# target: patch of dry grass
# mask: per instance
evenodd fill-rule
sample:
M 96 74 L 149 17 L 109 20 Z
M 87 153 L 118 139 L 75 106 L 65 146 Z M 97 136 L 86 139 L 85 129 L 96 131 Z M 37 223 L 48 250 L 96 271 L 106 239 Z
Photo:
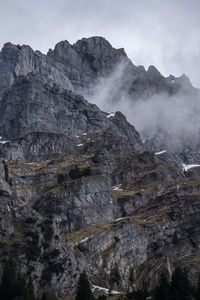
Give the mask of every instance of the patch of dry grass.
M 120 227 L 122 222 L 127 219 L 129 219 L 129 217 L 123 219 L 114 221 L 112 222 L 106 223 L 99 225 L 91 227 L 78 231 L 70 233 L 65 234 L 61 237 L 63 237 L 63 239 L 68 239 L 72 241 L 74 243 L 79 243 L 79 242 L 87 237 L 89 239 L 93 237 L 94 236 L 96 236 L 102 232 L 108 229 L 116 229 Z
M 181 261 L 182 267 L 187 267 L 189 264 L 189 266 L 194 265 L 192 266 L 196 267 L 198 266 L 200 270 L 200 255 L 192 255 L 190 256 L 189 256 L 185 258 Z

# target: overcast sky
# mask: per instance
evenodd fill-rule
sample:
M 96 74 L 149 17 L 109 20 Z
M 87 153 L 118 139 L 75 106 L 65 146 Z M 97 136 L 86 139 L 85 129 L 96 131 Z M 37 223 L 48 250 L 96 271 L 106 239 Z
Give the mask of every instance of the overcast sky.
M 62 40 L 68 40 L 71 44 L 83 37 L 88 37 L 96 35 L 106 37 L 115 48 L 124 47 L 128 55 L 136 65 L 143 64 L 146 68 L 151 64 L 155 65 L 165 77 L 170 74 L 178 76 L 184 73 L 189 76 L 194 85 L 200 87 L 200 0 L 33 0 L 0 0 L 0 48 L 4 43 L 9 41 L 16 44 L 28 44 L 35 49 L 39 49 L 43 52 L 47 52 L 49 48 L 53 48 L 56 43 Z

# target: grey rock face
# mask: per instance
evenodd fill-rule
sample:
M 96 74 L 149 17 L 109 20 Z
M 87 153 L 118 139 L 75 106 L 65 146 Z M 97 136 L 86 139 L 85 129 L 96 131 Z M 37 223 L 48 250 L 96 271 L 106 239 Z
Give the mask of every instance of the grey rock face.
M 165 78 L 152 65 L 147 71 L 141 66 L 137 67 L 132 64 L 122 49 L 116 50 L 103 38 L 95 37 L 88 39 L 83 39 L 72 45 L 65 41 L 60 43 L 46 56 L 26 46 L 5 45 L 0 54 L 0 95 L 0 235 L 1 241 L 0 254 L 5 260 L 13 255 L 17 264 L 17 271 L 27 278 L 31 275 L 38 297 L 45 291 L 52 291 L 61 296 L 74 293 L 80 272 L 86 270 L 92 283 L 98 285 L 123 291 L 135 286 L 141 288 L 145 286 L 149 291 L 158 284 L 160 274 L 164 270 L 169 273 L 177 265 L 183 266 L 189 273 L 191 281 L 195 286 L 198 277 L 200 260 L 199 219 L 200 210 L 199 203 L 199 168 L 184 172 L 179 165 L 184 160 L 192 162 L 192 156 L 184 152 L 178 158 L 167 153 L 157 155 L 153 153 L 160 145 L 164 146 L 171 139 L 167 132 L 162 132 L 147 145 L 152 152 L 148 151 L 141 140 L 139 134 L 120 112 L 109 114 L 102 111 L 71 90 L 88 89 L 102 77 L 106 78 L 112 74 L 119 63 L 125 63 L 119 76 L 124 75 L 121 84 L 134 101 L 141 97 L 148 99 L 148 96 L 161 91 L 169 95 L 178 92 L 188 93 L 192 88 L 185 76 L 178 79 L 173 77 Z M 113 282 L 112 273 L 119 270 L 120 277 Z M 120 98 L 122 94 L 116 90 L 112 93 Z M 128 281 L 132 271 L 132 282 Z
M 33 51 L 30 47 L 25 45 L 21 46 L 16 46 L 10 43 L 5 44 L 0 54 L 0 66 L 3 71 L 0 76 L 1 95 L 9 87 L 14 83 L 15 79 L 22 75 L 26 75 L 30 72 L 38 72 L 48 77 L 65 89 L 75 90 L 85 94 L 92 92 L 92 88 L 97 84 L 99 79 L 108 77 L 116 73 L 116 69 L 119 65 L 123 66 L 119 80 L 124 83 L 119 87 L 124 91 L 117 97 L 112 97 L 113 89 L 108 98 L 113 99 L 122 97 L 124 93 L 128 94 L 135 100 L 141 98 L 146 98 L 157 93 L 166 93 L 170 95 L 174 94 L 181 90 L 187 91 L 191 91 L 192 86 L 188 78 L 184 75 L 179 78 L 172 77 L 166 78 L 161 75 L 155 67 L 151 66 L 147 71 L 141 66 L 137 67 L 130 61 L 123 49 L 114 49 L 107 40 L 101 37 L 93 37 L 91 38 L 84 38 L 71 45 L 67 41 L 63 41 L 57 44 L 54 50 L 50 49 L 47 56 L 38 51 Z
M 116 200 L 111 191 L 110 183 L 108 179 L 101 176 L 98 177 L 89 177 L 78 180 L 64 182 L 60 187 L 54 187 L 51 189 L 36 202 L 34 209 L 44 216 L 51 217 L 52 215 L 61 234 L 76 231 L 92 226 L 108 222 L 120 216 L 119 208 L 117 205 Z
M 53 81 L 66 89 L 74 90 L 69 80 L 65 74 L 63 66 L 60 64 L 55 62 L 51 59 L 38 51 L 33 51 L 30 47 L 25 45 L 21 46 L 18 45 L 16 46 L 10 43 L 6 43 L 0 53 L 0 67 L 1 71 L 0 76 L 0 97 L 4 91 L 10 87 L 14 83 L 15 79 L 22 75 L 26 75 L 30 72 L 38 72 L 44 75 L 53 80 Z
M 106 103 L 107 101 L 111 104 L 121 102 L 121 106 L 125 98 L 134 102 L 142 99 L 147 101 L 153 97 L 159 97 L 161 100 L 175 96 L 179 98 L 186 96 L 190 98 L 199 98 L 200 92 L 193 87 L 188 77 L 184 75 L 177 78 L 171 75 L 167 77 L 162 76 L 158 70 L 154 66 L 150 66 L 147 71 L 141 66 L 137 67 L 119 50 L 113 49 L 107 41 L 99 37 L 93 37 L 95 38 L 83 39 L 72 45 L 67 42 L 58 43 L 53 51 L 49 51 L 48 55 L 54 57 L 61 63 L 68 67 L 68 75 L 76 87 L 81 93 L 93 101 L 95 101 L 95 96 L 100 102 L 106 95 Z M 185 160 L 182 160 L 184 150 L 190 148 L 193 157 L 193 161 L 199 162 L 199 146 L 196 145 L 196 137 L 190 137 L 188 142 L 188 134 L 185 139 L 184 134 L 177 137 L 177 132 L 173 133 L 173 139 L 170 132 L 166 126 L 158 126 L 151 133 L 147 131 L 143 135 L 151 151 L 158 152 L 164 149 L 169 150 L 170 155 L 172 154 L 170 161 L 174 161 L 175 163 L 191 161 L 191 155 L 188 155 Z
M 37 73 L 30 73 L 25 77 L 23 76 L 19 78 L 9 91 L 5 93 L 0 104 L 0 134 L 3 140 L 11 141 L 10 143 L 0 144 L 0 151 L 9 158 L 21 160 L 24 156 L 25 160 L 38 160 L 38 153 L 41 159 L 48 159 L 56 153 L 67 153 L 70 155 L 78 151 L 84 153 L 88 152 L 92 145 L 96 148 L 108 148 L 114 152 L 123 153 L 125 154 L 137 151 L 143 151 L 143 146 L 139 136 L 134 127 L 129 124 L 126 119 L 121 113 L 117 113 L 112 118 L 108 118 L 106 113 L 102 112 L 94 105 L 87 102 L 82 96 L 74 94 L 72 91 L 61 91 L 52 81 Z M 83 146 L 79 151 L 79 145 Z M 19 138 L 23 136 L 27 137 Z
M 68 76 L 75 89 L 83 93 L 93 92 L 93 87 L 99 83 L 99 79 L 105 78 L 105 84 L 108 77 L 118 77 L 119 81 L 113 90 L 111 89 L 108 99 L 113 100 L 120 99 L 125 94 L 129 95 L 133 100 L 142 99 L 140 98 L 146 99 L 151 96 L 157 94 L 162 94 L 173 95 L 181 91 L 187 92 L 192 90 L 193 88 L 188 78 L 184 75 L 179 78 L 176 78 L 172 76 L 166 78 L 160 74 L 158 70 L 153 66 L 150 66 L 147 72 L 142 66 L 136 67 L 127 56 L 123 49 L 115 49 L 110 45 L 108 41 L 101 37 L 94 37 L 90 38 L 83 38 L 72 45 L 67 41 L 62 41 L 55 46 L 54 50 L 50 49 L 47 55 L 64 65 L 67 71 Z M 120 74 L 116 75 L 121 69 Z M 122 94 L 117 96 L 117 93 Z M 113 97 L 113 93 L 116 95 Z
M 0 157 L 4 157 L 7 161 L 24 162 L 35 162 L 43 160 L 52 160 L 61 156 L 62 156 L 62 153 L 69 154 L 69 160 L 73 153 L 73 140 L 68 136 L 64 134 L 44 132 L 32 132 L 8 142 L 4 144 L 0 144 Z
M 93 37 L 87 39 L 85 38 L 78 41 L 75 44 L 71 45 L 67 41 L 63 41 L 57 44 L 54 50 L 50 49 L 47 55 L 54 58 L 57 61 L 63 64 L 67 70 L 68 76 L 76 89 L 79 89 L 89 87 L 96 82 L 97 79 L 103 76 L 110 74 L 114 70 L 115 66 L 123 60 L 129 61 L 123 49 L 114 49 L 107 40 L 101 37 Z
M 86 131 L 87 127 L 86 121 L 89 117 L 90 110 L 86 111 L 89 105 L 81 96 L 73 95 L 73 93 L 67 92 L 61 92 L 49 83 L 47 85 L 47 81 L 45 77 L 39 74 L 30 73 L 27 77 L 20 77 L 10 91 L 6 93 L 1 102 L 1 135 L 7 139 L 12 139 L 30 132 L 41 131 L 45 132 L 64 133 L 68 135 L 75 136 L 75 135 Z M 90 105 L 91 110 L 98 115 L 98 111 L 102 119 L 102 114 L 94 105 Z M 103 121 L 97 119 L 96 122 L 106 123 L 106 116 Z
M 135 269 L 146 260 L 146 251 L 148 243 L 147 238 L 142 232 L 135 221 L 128 218 L 120 220 L 116 219 L 113 223 L 107 223 L 107 227 L 103 230 L 103 226 L 97 227 L 98 233 L 94 235 L 88 231 L 88 236 L 81 240 L 75 239 L 76 246 L 87 258 L 91 267 L 91 281 L 96 283 L 97 285 L 106 287 L 109 289 L 111 285 L 109 282 L 110 280 L 110 274 L 116 265 L 122 278 L 121 279 L 120 288 L 126 290 L 129 285 L 127 279 L 129 277 L 131 268 Z M 95 258 L 98 257 L 98 260 Z

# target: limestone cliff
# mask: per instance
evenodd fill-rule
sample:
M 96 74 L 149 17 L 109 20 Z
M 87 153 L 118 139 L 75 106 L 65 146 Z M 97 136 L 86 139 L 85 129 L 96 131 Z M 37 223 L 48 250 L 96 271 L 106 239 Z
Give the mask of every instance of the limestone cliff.
M 74 293 L 79 274 L 85 269 L 92 284 L 123 291 L 133 288 L 146 288 L 150 290 L 156 286 L 164 269 L 170 278 L 173 269 L 178 265 L 187 270 L 192 284 L 196 285 L 198 280 L 200 259 L 199 221 L 200 213 L 199 197 L 200 186 L 199 182 L 200 172 L 198 166 L 191 166 L 183 170 L 180 157 L 164 153 L 154 153 L 153 145 L 144 145 L 138 133 L 121 112 L 111 113 L 104 112 L 76 92 L 90 87 L 101 77 L 112 73 L 118 63 L 125 60 L 128 79 L 123 82 L 135 101 L 139 94 L 145 96 L 160 90 L 170 93 L 176 93 L 180 88 L 179 79 L 175 79 L 178 85 L 172 84 L 170 78 L 164 78 L 153 66 L 146 71 L 141 67 L 134 66 L 122 49 L 116 50 L 104 38 L 96 37 L 88 39 L 84 39 L 71 46 L 68 42 L 60 42 L 47 56 L 33 50 L 28 46 L 15 46 L 9 43 L 5 45 L 0 54 L 0 137 L 0 267 L 2 271 L 5 261 L 11 257 L 16 263 L 18 272 L 27 280 L 31 277 L 38 296 L 44 291 L 52 291 L 61 296 Z M 118 270 L 121 279 L 110 281 L 114 270 Z M 189 84 L 187 92 L 192 88 Z M 130 273 L 133 277 L 130 283 Z

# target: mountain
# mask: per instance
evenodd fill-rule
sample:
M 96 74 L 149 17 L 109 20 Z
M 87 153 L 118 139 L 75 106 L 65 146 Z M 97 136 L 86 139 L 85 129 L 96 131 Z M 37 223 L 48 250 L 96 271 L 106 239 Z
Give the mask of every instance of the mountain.
M 92 285 L 124 292 L 131 288 L 147 289 L 149 293 L 158 285 L 161 274 L 165 272 L 169 280 L 174 269 L 179 266 L 188 273 L 192 285 L 197 287 L 200 260 L 199 217 L 200 169 L 199 165 L 187 165 L 188 157 L 192 157 L 194 163 L 198 163 L 198 144 L 190 142 L 191 152 L 187 148 L 171 152 L 159 148 L 170 144 L 170 132 L 160 128 L 144 143 L 135 127 L 131 125 L 120 111 L 113 113 L 100 110 L 96 105 L 89 102 L 85 97 L 94 98 L 99 82 L 105 86 L 110 83 L 104 94 L 111 105 L 122 102 L 126 93 L 134 104 L 141 100 L 148 104 L 154 95 L 167 95 L 168 100 L 178 96 L 198 98 L 199 91 L 192 86 L 188 78 L 184 75 L 178 78 L 171 76 L 166 78 L 152 65 L 147 71 L 141 66 L 135 66 L 122 49 L 114 49 L 104 38 L 94 37 L 81 40 L 72 45 L 65 41 L 59 43 L 45 55 L 26 46 L 5 44 L 0 54 L 0 230 L 1 275 L 6 261 L 11 257 L 16 263 L 16 270 L 27 282 L 31 279 L 38 298 L 45 292 L 52 292 L 59 296 L 74 294 L 80 273 L 85 269 Z

